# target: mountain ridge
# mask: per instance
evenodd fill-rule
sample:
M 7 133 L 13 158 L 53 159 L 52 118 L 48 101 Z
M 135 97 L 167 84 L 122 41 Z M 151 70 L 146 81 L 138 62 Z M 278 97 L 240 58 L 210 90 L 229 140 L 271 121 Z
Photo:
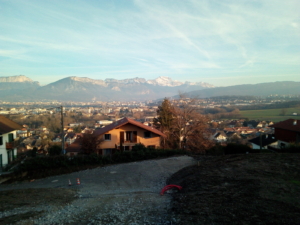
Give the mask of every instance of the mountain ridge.
M 98 101 L 135 101 L 154 100 L 162 96 L 171 96 L 179 92 L 184 92 L 214 87 L 213 85 L 202 82 L 193 83 L 188 81 L 184 82 L 175 81 L 168 77 L 161 76 L 152 80 L 148 80 L 138 77 L 120 80 L 111 78 L 107 78 L 104 80 L 97 80 L 86 77 L 78 77 L 74 76 L 66 77 L 41 87 L 38 83 L 26 78 L 26 77 L 22 75 L 20 76 L 16 76 L 12 79 L 8 78 L 2 78 L 6 81 L 5 85 L 9 84 L 10 88 L 5 89 L 8 94 L 1 95 L 2 99 L 11 101 L 21 100 L 28 101 L 32 99 L 43 101 L 59 100 L 60 101 L 90 101 L 94 99 Z M 17 85 L 15 84 L 24 84 L 23 89 L 24 91 L 28 87 L 26 93 L 22 93 L 22 91 L 13 89 Z M 30 84 L 36 84 L 36 86 L 28 85 Z
M 186 92 L 185 94 L 190 97 L 194 97 L 205 98 L 220 96 L 229 95 L 233 96 L 234 95 L 247 95 L 256 96 L 281 95 L 300 95 L 300 82 L 292 81 L 275 81 L 273 82 L 269 82 L 254 84 L 246 84 L 236 85 L 224 87 L 216 87 L 212 89 L 194 90 L 196 91 Z
M 214 87 L 213 85 L 202 82 L 193 83 L 188 81 L 184 82 L 174 81 L 171 78 L 162 76 L 152 80 L 148 80 L 138 77 L 120 80 L 112 78 L 107 78 L 104 80 L 97 80 L 85 77 L 75 77 L 77 76 L 66 77 L 41 87 L 38 82 L 30 79 L 23 75 L 9 77 L 2 77 L 0 80 L 0 100 L 5 101 L 78 101 L 86 102 L 95 101 L 141 101 L 161 99 L 165 97 L 176 97 L 180 93 L 185 93 L 188 97 L 203 98 L 207 98 L 217 96 L 224 96 L 245 95 L 252 96 L 285 95 L 300 95 L 300 82 L 290 81 L 282 81 L 254 84 L 246 84 L 223 87 Z

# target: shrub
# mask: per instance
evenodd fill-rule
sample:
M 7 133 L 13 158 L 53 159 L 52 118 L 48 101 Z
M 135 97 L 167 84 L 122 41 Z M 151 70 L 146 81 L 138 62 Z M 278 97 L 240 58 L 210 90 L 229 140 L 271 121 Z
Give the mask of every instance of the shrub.
M 291 144 L 282 151 L 280 152 L 293 153 L 300 153 L 300 144 L 291 143 Z
M 42 177 L 64 173 L 68 172 L 77 171 L 81 168 L 86 168 L 91 166 L 100 165 L 105 165 L 115 163 L 120 163 L 137 161 L 156 158 L 159 157 L 165 157 L 167 156 L 187 154 L 187 152 L 183 150 L 157 150 L 144 148 L 143 150 L 127 152 L 118 152 L 110 156 L 101 156 L 96 154 L 86 155 L 79 155 L 71 157 L 64 155 L 57 155 L 45 157 L 39 157 L 29 158 L 24 161 L 21 165 L 15 172 L 23 172 L 28 171 L 31 177 Z M 56 148 L 60 150 L 60 148 Z
M 133 147 L 132 145 L 132 151 L 140 151 L 145 150 L 146 147 L 144 147 L 146 146 L 141 143 L 137 144 L 136 143 Z
M 51 156 L 60 155 L 62 151 L 62 148 L 61 147 L 57 145 L 52 145 L 54 146 L 51 146 L 48 150 L 49 155 Z
M 252 152 L 252 150 L 249 146 L 240 144 L 229 143 L 228 145 L 223 148 L 224 152 L 224 154 L 244 154 L 248 152 Z
M 223 146 L 222 146 L 218 144 L 216 145 L 211 148 L 207 150 L 206 149 L 206 154 L 209 155 L 224 155 L 224 151 Z

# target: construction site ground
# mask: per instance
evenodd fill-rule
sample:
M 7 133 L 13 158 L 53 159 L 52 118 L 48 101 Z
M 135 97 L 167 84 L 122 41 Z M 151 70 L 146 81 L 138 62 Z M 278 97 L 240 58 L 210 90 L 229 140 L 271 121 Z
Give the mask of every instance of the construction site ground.
M 216 156 L 203 156 L 196 158 L 184 156 L 114 165 L 86 170 L 74 173 L 40 179 L 32 181 L 26 181 L 0 185 L 0 224 L 126 224 L 300 224 L 300 154 L 277 154 L 255 154 Z M 183 187 L 181 191 L 172 190 L 161 196 L 160 191 L 167 184 L 177 184 Z M 79 177 L 80 184 L 76 184 Z

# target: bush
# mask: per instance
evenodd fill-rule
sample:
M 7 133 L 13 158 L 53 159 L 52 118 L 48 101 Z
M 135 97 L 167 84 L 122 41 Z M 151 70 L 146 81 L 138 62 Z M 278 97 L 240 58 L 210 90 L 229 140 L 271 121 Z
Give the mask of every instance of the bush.
M 132 151 L 140 151 L 145 150 L 146 147 L 144 147 L 146 146 L 141 143 L 137 144 L 136 143 L 133 147 L 132 145 Z
M 252 152 L 252 150 L 249 146 L 240 144 L 229 143 L 227 146 L 223 147 L 224 153 L 225 154 L 244 154 L 248 152 Z
M 222 146 L 218 144 L 216 145 L 211 148 L 207 150 L 206 149 L 206 154 L 209 155 L 224 155 L 224 151 L 223 146 Z
M 115 163 L 121 163 L 137 161 L 156 158 L 161 157 L 165 157 L 175 155 L 180 155 L 187 154 L 187 152 L 183 150 L 158 150 L 144 148 L 143 150 L 134 151 L 126 152 L 118 152 L 110 156 L 101 156 L 96 154 L 86 155 L 79 155 L 71 157 L 64 155 L 57 155 L 45 157 L 39 157 L 29 158 L 22 163 L 20 167 L 14 172 L 18 173 L 27 171 L 31 178 L 36 178 L 45 177 L 50 175 L 54 175 L 76 171 L 79 169 L 91 167 L 99 165 L 105 165 Z M 62 148 L 54 148 L 57 152 Z
M 37 149 L 38 148 L 34 147 L 31 152 L 31 157 L 36 157 L 37 153 Z
M 292 153 L 300 153 L 300 144 L 291 143 L 290 145 L 281 151 L 281 152 Z
M 48 150 L 49 155 L 51 156 L 60 155 L 62 151 L 62 148 L 61 147 L 57 145 L 52 145 L 54 146 L 51 146 Z

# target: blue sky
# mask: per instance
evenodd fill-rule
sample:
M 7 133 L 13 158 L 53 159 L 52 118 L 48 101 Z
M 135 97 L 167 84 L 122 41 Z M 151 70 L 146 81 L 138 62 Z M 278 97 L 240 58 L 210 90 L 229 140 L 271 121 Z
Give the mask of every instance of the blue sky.
M 277 81 L 300 81 L 300 0 L 294 0 L 183 0 L 71 0 L 50 0 L 0 0 L 0 76 L 24 75 L 44 85 L 69 76 L 88 77 L 94 79 L 114 78 L 119 79 L 138 77 L 154 79 L 160 76 L 167 76 L 180 81 L 206 82 L 219 86 Z

